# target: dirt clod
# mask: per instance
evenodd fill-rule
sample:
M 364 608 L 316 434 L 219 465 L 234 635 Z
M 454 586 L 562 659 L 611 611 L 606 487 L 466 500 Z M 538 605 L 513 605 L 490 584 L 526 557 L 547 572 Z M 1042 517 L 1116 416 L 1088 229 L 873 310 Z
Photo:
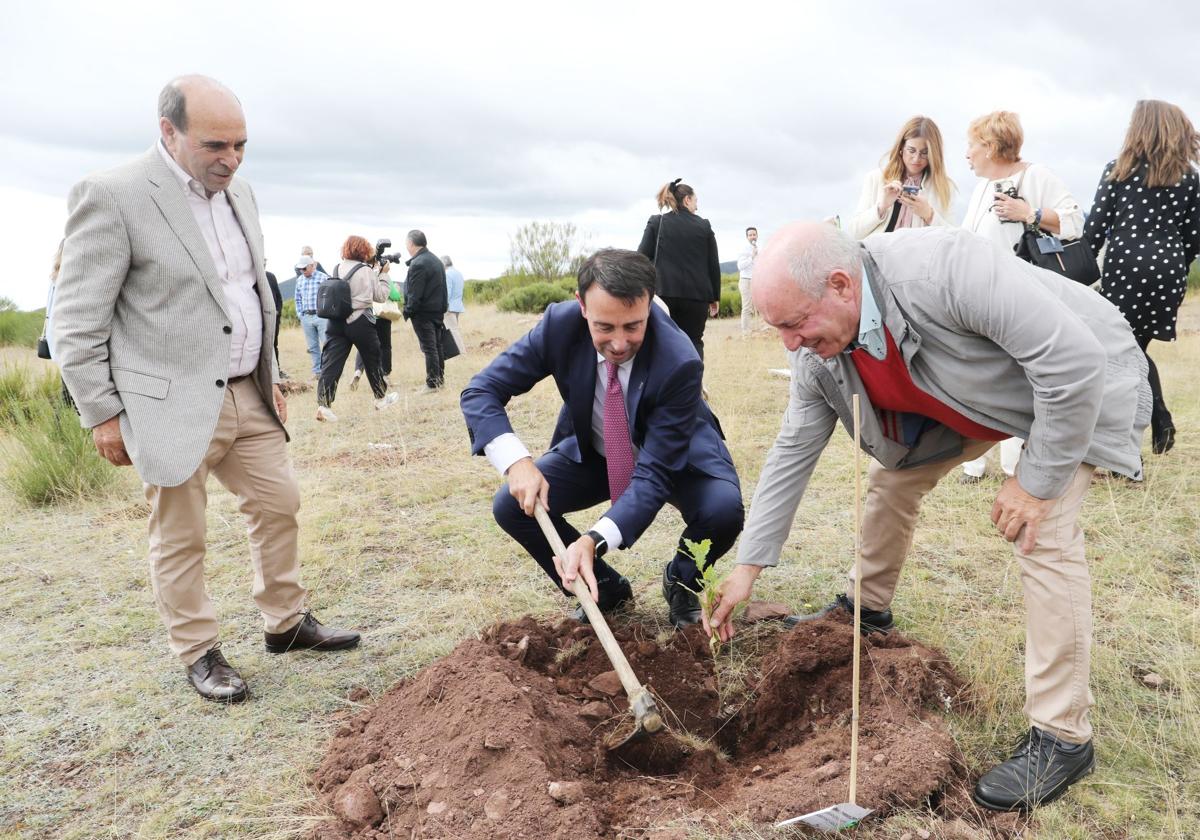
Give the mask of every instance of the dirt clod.
M 548 792 L 551 798 L 564 805 L 572 805 L 582 800 L 584 795 L 583 784 L 577 781 L 555 781 L 548 784 Z
M 718 673 L 701 628 L 693 627 L 654 643 L 626 624 L 613 626 L 641 681 L 651 689 L 670 731 L 614 752 L 604 749 L 607 738 L 632 726 L 618 678 L 599 644 L 581 646 L 574 656 L 558 654 L 593 632 L 566 620 L 552 625 L 527 618 L 494 626 L 382 695 L 338 730 L 314 778 L 314 787 L 338 818 L 313 830 L 313 840 L 387 840 L 400 837 L 469 838 L 567 837 L 583 840 L 620 836 L 672 837 L 683 821 L 717 830 L 737 822 L 763 824 L 845 800 L 848 787 L 851 632 L 849 620 L 821 619 L 762 637 L 761 654 L 743 664 L 747 686 L 731 695 Z M 864 639 L 857 802 L 884 817 L 891 808 L 926 806 L 962 787 L 965 766 L 945 723 L 946 698 L 957 698 L 961 685 L 943 656 L 893 633 Z M 942 815 L 978 821 L 966 809 Z

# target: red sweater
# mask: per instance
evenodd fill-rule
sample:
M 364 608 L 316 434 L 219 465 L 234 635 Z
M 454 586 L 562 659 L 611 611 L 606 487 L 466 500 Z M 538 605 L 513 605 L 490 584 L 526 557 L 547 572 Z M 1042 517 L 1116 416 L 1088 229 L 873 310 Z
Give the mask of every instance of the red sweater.
M 884 361 L 877 360 L 861 347 L 851 352 L 851 358 L 863 383 L 872 406 L 879 411 L 886 436 L 905 444 L 900 421 L 894 414 L 889 417 L 887 412 L 916 414 L 936 421 L 971 439 L 999 441 L 1011 436 L 978 424 L 921 390 L 914 384 L 892 335 L 885 326 L 887 352 Z

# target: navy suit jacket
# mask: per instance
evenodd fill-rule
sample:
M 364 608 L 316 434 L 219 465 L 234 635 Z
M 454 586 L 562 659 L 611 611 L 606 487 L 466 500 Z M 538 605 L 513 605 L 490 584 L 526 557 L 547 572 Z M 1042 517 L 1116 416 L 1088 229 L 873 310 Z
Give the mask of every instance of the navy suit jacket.
M 638 451 L 631 484 L 606 514 L 619 528 L 625 545 L 631 545 L 648 527 L 689 469 L 738 484 L 737 475 L 717 420 L 701 397 L 702 364 L 690 340 L 658 306 L 652 304 L 644 342 L 635 357 L 626 394 L 626 411 L 631 423 L 631 438 Z M 513 429 L 504 407 L 512 397 L 527 392 L 547 376 L 552 376 L 564 403 L 551 442 L 551 448 L 576 462 L 597 455 L 592 444 L 591 424 L 598 364 L 597 353 L 577 300 L 550 305 L 538 325 L 472 378 L 460 397 L 474 455 L 482 454 L 486 444 Z

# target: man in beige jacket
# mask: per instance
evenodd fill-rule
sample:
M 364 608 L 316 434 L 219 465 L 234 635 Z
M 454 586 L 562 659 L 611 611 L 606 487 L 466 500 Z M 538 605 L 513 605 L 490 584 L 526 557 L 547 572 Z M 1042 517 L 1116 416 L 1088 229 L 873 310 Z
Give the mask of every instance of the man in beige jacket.
M 305 591 L 299 583 L 297 545 L 298 489 L 286 451 L 286 404 L 278 386 L 278 369 L 270 346 L 277 314 L 265 277 L 262 237 L 253 190 L 234 175 L 243 157 L 247 130 L 241 106 L 232 92 L 210 78 L 191 76 L 170 81 L 159 98 L 161 139 L 138 160 L 83 180 L 71 191 L 63 261 L 55 305 L 56 351 L 62 374 L 101 455 L 117 466 L 133 464 L 142 480 L 151 509 L 149 522 L 151 582 L 172 652 L 182 660 L 189 682 L 203 698 L 234 703 L 247 698 L 247 685 L 221 654 L 216 613 L 204 587 L 206 479 L 210 473 L 237 495 L 248 526 L 254 573 L 253 596 L 263 616 L 267 651 L 343 649 L 358 645 L 359 634 L 325 628 L 304 607 Z
M 974 796 L 979 805 L 1000 810 L 1025 808 L 1055 799 L 1094 768 L 1090 706 L 1091 587 L 1078 515 L 1095 466 L 1141 479 L 1140 441 L 1151 412 L 1147 365 L 1121 312 L 1088 288 L 1017 259 L 989 241 L 964 231 L 940 227 L 906 230 L 858 243 L 827 224 L 793 224 L 778 233 L 756 263 L 754 297 L 765 322 L 777 327 L 791 358 L 792 386 L 784 424 L 765 462 L 739 547 L 738 564 L 722 587 L 709 626 L 727 640 L 733 632 L 728 619 L 764 567 L 777 565 L 810 476 L 838 421 L 850 431 L 854 423 L 851 397 L 861 395 L 862 449 L 872 457 L 862 530 L 862 620 L 865 630 L 887 632 L 892 626 L 891 601 L 915 530 L 922 498 L 948 472 L 1005 437 L 1020 436 L 1028 441 L 1015 476 L 1004 482 L 991 510 L 992 522 L 1014 547 L 1024 587 L 1027 618 L 1025 711 L 1032 725 L 1021 749 L 978 781 Z M 853 602 L 843 594 L 821 614 L 853 612 Z

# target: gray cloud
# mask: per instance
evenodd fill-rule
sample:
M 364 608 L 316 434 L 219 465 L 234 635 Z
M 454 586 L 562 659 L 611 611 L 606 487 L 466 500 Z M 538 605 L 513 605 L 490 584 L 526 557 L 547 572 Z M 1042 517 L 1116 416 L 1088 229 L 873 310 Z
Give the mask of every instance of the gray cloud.
M 744 4 L 611 2 L 602 6 L 445 4 L 427 9 L 350 2 L 255 3 L 219 15 L 188 7 L 54 2 L 16 5 L 0 34 L 0 185 L 61 199 L 80 176 L 142 152 L 156 140 L 156 94 L 165 80 L 181 72 L 207 72 L 231 85 L 245 105 L 251 139 L 243 171 L 274 224 L 268 243 L 275 264 L 292 256 L 306 224 L 332 248 L 350 226 L 395 231 L 420 223 L 438 231 L 481 274 L 500 270 L 507 257 L 507 233 L 529 218 L 576 219 L 597 244 L 636 244 L 659 184 L 681 175 L 698 189 L 702 213 L 715 223 L 723 256 L 733 257 L 748 222 L 769 230 L 793 218 L 851 211 L 861 183 L 907 117 L 920 112 L 937 119 L 946 138 L 949 171 L 960 187 L 960 210 L 975 181 L 962 159 L 966 124 L 996 107 L 1017 110 L 1026 124 L 1026 157 L 1050 165 L 1087 205 L 1103 164 L 1116 153 L 1134 100 L 1148 96 L 1168 99 L 1197 114 L 1190 63 L 1198 13 L 1183 3 L 1158 4 L 1144 13 L 1115 2 L 1027 13 L 995 5 L 857 3 L 838 8 L 816 3 Z M 26 218 L 9 208 L 7 226 L 61 228 L 63 218 Z M 29 276 L 43 276 L 41 254 L 33 254 Z M 48 58 L 45 47 L 49 33 L 62 48 Z

